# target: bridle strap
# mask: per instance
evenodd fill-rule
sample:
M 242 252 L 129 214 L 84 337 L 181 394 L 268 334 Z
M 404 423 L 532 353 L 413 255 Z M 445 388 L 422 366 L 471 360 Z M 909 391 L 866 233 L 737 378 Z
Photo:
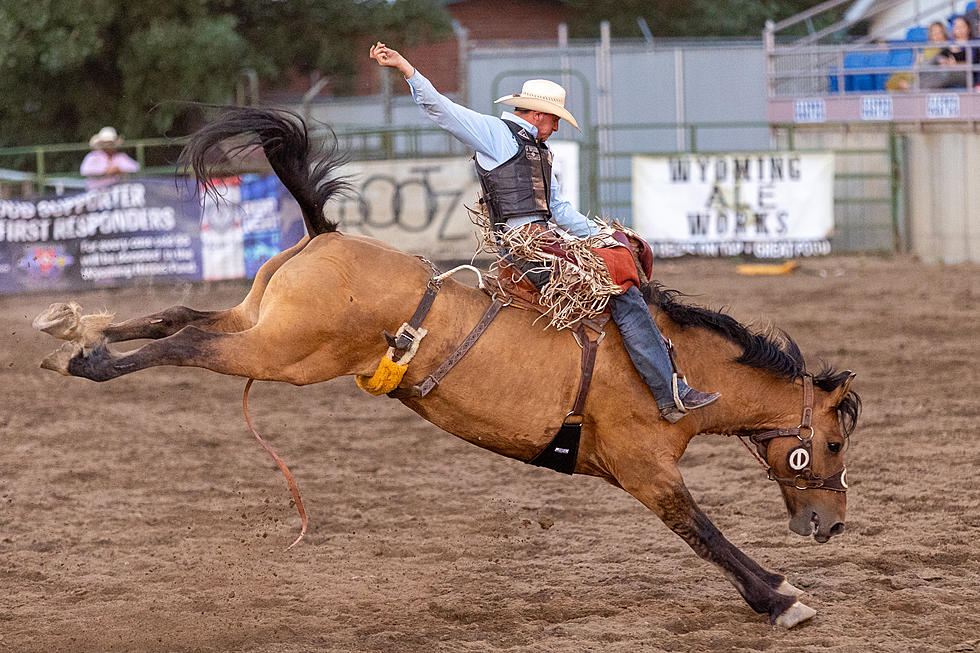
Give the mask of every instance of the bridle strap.
M 845 466 L 829 477 L 820 477 L 813 472 L 812 463 L 813 458 L 812 443 L 814 433 L 812 422 L 814 397 L 812 376 L 806 373 L 803 377 L 803 407 L 799 427 L 775 429 L 752 434 L 748 437 L 757 448 L 756 457 L 766 470 L 769 479 L 800 490 L 811 489 L 822 489 L 844 493 L 847 489 Z M 801 443 L 791 451 L 790 455 L 799 450 L 799 456 L 805 456 L 805 466 L 798 468 L 797 476 L 787 477 L 777 476 L 767 461 L 767 452 L 768 444 L 771 440 L 785 437 L 796 437 Z
M 794 428 L 788 428 L 776 429 L 750 435 L 749 439 L 761 449 L 763 444 L 773 439 L 783 437 L 796 437 L 805 440 L 804 431 L 809 431 L 808 437 L 812 437 L 813 389 L 812 376 L 806 374 L 803 378 L 803 407 L 800 425 Z
M 804 391 L 803 406 L 800 428 L 810 428 L 812 433 L 812 419 L 814 398 L 813 393 L 813 377 L 809 374 L 805 374 L 803 378 L 803 393 Z

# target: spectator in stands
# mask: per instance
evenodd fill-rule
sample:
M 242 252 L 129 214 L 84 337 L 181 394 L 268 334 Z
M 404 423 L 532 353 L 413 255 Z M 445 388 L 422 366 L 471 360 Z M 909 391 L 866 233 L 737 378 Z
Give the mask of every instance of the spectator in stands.
M 939 21 L 935 21 L 928 26 L 928 39 L 932 46 L 923 48 L 917 58 L 918 67 L 921 69 L 939 65 L 937 58 L 944 48 L 941 44 L 945 44 L 949 39 L 945 24 Z M 892 74 L 886 82 L 886 89 L 903 91 L 912 89 L 914 82 L 914 73 L 910 71 L 900 71 Z M 920 88 L 938 88 L 941 84 L 942 79 L 934 79 L 928 71 L 920 73 Z
M 106 126 L 90 138 L 89 144 L 92 151 L 87 154 L 81 163 L 80 172 L 87 180 L 87 188 L 92 189 L 110 185 L 122 179 L 126 174 L 137 172 L 140 168 L 140 164 L 124 153 L 118 151 L 124 140 L 112 126 Z
M 935 21 L 928 27 L 928 34 L 929 42 L 935 44 L 944 44 L 949 40 L 949 36 L 946 27 L 944 23 L 940 21 Z M 920 56 L 923 63 L 935 63 L 935 59 L 939 55 L 943 48 L 938 45 L 931 46 L 933 47 L 924 48 Z
M 953 21 L 952 28 L 952 43 L 948 44 L 938 55 L 937 60 L 942 66 L 961 66 L 968 62 L 975 64 L 980 62 L 980 50 L 968 45 L 967 41 L 972 41 L 974 37 L 971 27 L 964 16 L 956 16 Z M 967 72 L 947 73 L 941 88 L 966 88 Z
M 969 8 L 964 15 L 964 17 L 970 26 L 972 34 L 976 36 L 980 35 L 980 12 L 978 12 L 978 7 L 976 2 L 972 2 L 967 5 Z

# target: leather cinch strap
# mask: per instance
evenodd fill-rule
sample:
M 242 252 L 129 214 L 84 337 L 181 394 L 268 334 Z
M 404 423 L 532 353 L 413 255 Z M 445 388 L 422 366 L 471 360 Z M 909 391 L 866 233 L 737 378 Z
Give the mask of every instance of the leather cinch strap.
M 581 346 L 581 372 L 578 392 L 570 415 L 582 415 L 592 380 L 596 355 L 601 336 L 594 341 L 589 339 L 586 329 L 580 323 L 576 328 L 577 338 Z
M 389 345 L 394 348 L 399 357 L 410 350 L 413 345 L 414 338 L 412 331 L 417 332 L 432 306 L 437 295 L 441 288 L 442 282 L 430 282 L 414 313 L 407 324 L 412 329 L 403 331 L 396 336 L 385 331 L 384 335 Z
M 584 417 L 583 413 L 592 380 L 597 349 L 604 336 L 604 332 L 595 340 L 589 340 L 587 331 L 580 322 L 574 334 L 582 350 L 580 380 L 577 394 L 572 410 L 566 417 L 561 427 L 551 441 L 533 458 L 526 462 L 535 466 L 544 467 L 569 475 L 573 474 L 576 466 Z
M 420 382 L 408 388 L 397 388 L 388 393 L 389 397 L 399 399 L 420 398 L 425 396 L 434 389 L 449 372 L 469 351 L 490 325 L 504 304 L 498 300 L 494 299 L 489 307 L 476 325 L 452 354 L 432 373 L 427 376 Z

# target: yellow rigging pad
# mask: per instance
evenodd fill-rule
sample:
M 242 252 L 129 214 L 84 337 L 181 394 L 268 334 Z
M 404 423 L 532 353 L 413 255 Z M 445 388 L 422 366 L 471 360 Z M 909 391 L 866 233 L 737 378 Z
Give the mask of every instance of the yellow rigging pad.
M 386 394 L 398 387 L 407 370 L 408 364 L 417 352 L 420 341 L 428 332 L 423 328 L 413 329 L 408 323 L 404 323 L 395 335 L 395 339 L 404 334 L 410 334 L 412 341 L 412 345 L 400 358 L 397 362 L 393 360 L 396 349 L 390 346 L 387 352 L 380 362 L 377 369 L 371 377 L 364 375 L 356 375 L 355 380 L 359 388 L 375 396 Z

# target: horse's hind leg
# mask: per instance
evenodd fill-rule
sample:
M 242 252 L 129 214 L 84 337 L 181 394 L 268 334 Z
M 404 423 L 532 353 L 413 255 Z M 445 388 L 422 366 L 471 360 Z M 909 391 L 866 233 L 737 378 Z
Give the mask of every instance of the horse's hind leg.
M 259 305 L 269 282 L 275 272 L 310 241 L 305 236 L 300 242 L 278 254 L 261 266 L 245 299 L 240 305 L 228 310 L 218 311 L 199 311 L 183 306 L 174 306 L 154 314 L 132 319 L 116 324 L 111 323 L 111 315 L 106 314 L 83 316 L 79 305 L 74 302 L 53 304 L 34 319 L 34 327 L 57 338 L 88 346 L 104 338 L 108 343 L 142 339 L 159 339 L 175 334 L 186 326 L 193 325 L 203 330 L 215 332 L 234 332 L 244 330 L 254 325 L 257 319 Z
M 345 373 L 348 361 L 340 354 L 322 347 L 322 341 L 308 332 L 261 322 L 248 330 L 231 333 L 214 333 L 190 325 L 173 335 L 150 342 L 136 350 L 123 354 L 114 354 L 102 343 L 89 350 L 66 351 L 57 361 L 49 357 L 45 366 L 66 375 L 78 376 L 97 381 L 104 381 L 151 367 L 167 365 L 205 368 L 218 373 L 262 380 L 272 380 L 300 384 L 312 383 L 330 379 Z
M 247 318 L 245 312 L 238 307 L 223 311 L 199 311 L 182 306 L 173 306 L 160 312 L 107 326 L 103 331 L 104 339 L 109 343 L 141 339 L 159 339 L 173 335 L 185 327 L 191 325 L 210 332 L 230 332 L 241 331 L 253 325 Z
M 662 470 L 652 475 L 650 467 L 646 467 L 643 473 L 630 478 L 615 477 L 622 487 L 652 510 L 701 557 L 718 566 L 747 602 L 756 612 L 768 614 L 771 623 L 788 628 L 815 616 L 815 611 L 796 600 L 795 588 L 788 584 L 782 576 L 768 572 L 729 542 L 698 507 L 684 485 L 678 470 Z

